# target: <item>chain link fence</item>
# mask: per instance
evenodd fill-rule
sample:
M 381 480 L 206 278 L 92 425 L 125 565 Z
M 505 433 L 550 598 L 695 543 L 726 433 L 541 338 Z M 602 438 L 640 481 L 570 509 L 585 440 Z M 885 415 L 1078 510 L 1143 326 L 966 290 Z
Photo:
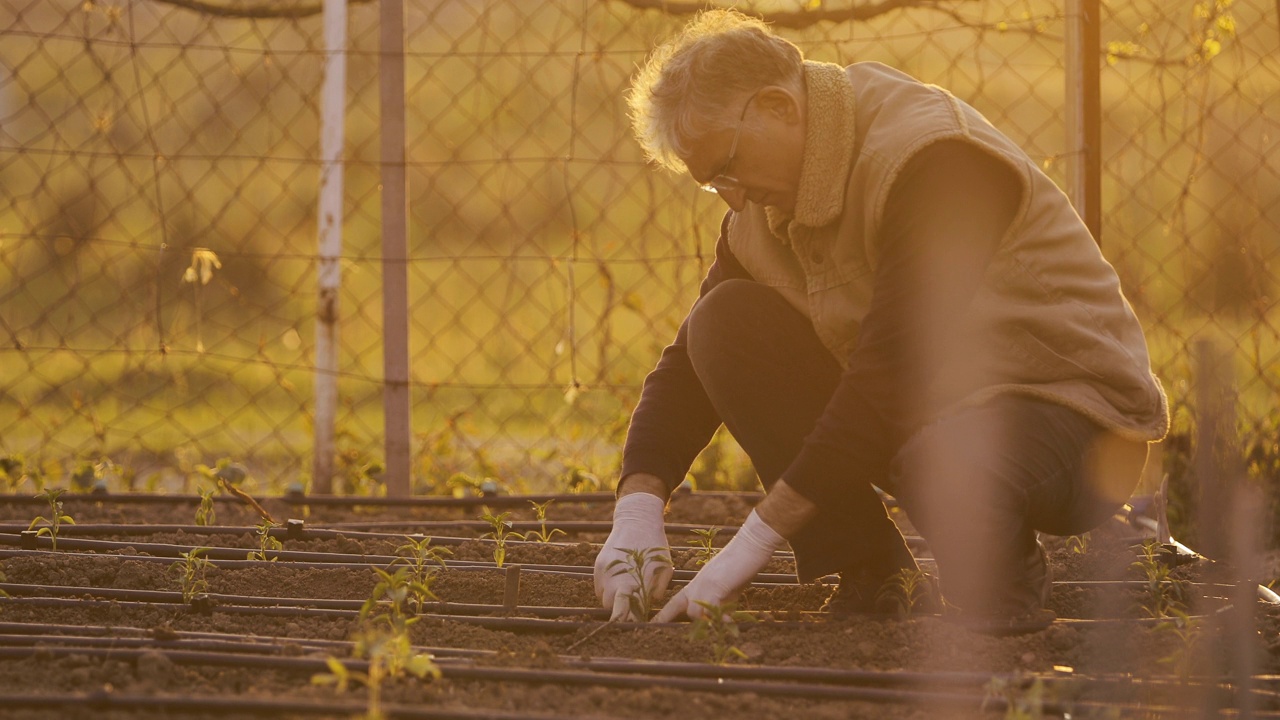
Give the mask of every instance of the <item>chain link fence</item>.
M 130 484 L 175 487 L 199 463 L 232 457 L 266 488 L 308 478 L 311 471 L 317 284 L 318 107 L 325 59 L 319 6 L 164 0 L 0 0 L 0 450 L 56 476 L 108 456 Z M 408 123 L 410 332 L 415 492 L 434 491 L 456 472 L 494 476 L 533 490 L 568 476 L 609 480 L 642 379 L 681 321 L 709 264 L 722 206 L 693 183 L 647 167 L 629 130 L 622 95 L 634 67 L 701 4 L 645 0 L 436 0 L 407 3 L 405 68 Z M 1103 245 L 1148 331 L 1158 372 L 1170 388 L 1180 434 L 1190 426 L 1190 342 L 1208 335 L 1235 349 L 1244 424 L 1251 437 L 1275 443 L 1280 374 L 1280 313 L 1271 266 L 1280 254 L 1280 186 L 1275 149 L 1280 113 L 1280 37 L 1274 4 L 1255 0 L 1141 1 L 1103 6 Z M 1061 183 L 1064 170 L 1064 10 L 1045 0 L 912 0 L 884 2 L 762 0 L 737 6 L 764 15 L 815 60 L 878 60 L 953 90 L 1018 141 Z M 364 2 L 350 4 L 337 427 L 340 489 L 356 490 L 381 454 L 383 356 L 379 187 L 378 8 Z M 750 474 L 729 439 L 719 437 L 694 470 L 703 483 L 739 483 Z

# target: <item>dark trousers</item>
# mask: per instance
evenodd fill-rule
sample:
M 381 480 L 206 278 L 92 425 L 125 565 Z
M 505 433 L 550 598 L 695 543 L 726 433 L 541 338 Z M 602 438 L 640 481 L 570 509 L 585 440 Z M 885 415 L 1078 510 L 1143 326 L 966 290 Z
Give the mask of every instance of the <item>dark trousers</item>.
M 872 485 L 894 495 L 935 554 L 946 598 L 960 607 L 994 611 L 1027 601 L 1039 558 L 1034 531 L 1074 535 L 1096 526 L 1118 509 L 1137 483 L 1146 454 L 1146 444 L 1116 441 L 1093 422 L 1068 408 L 1023 396 L 1007 395 L 939 417 L 915 432 L 895 453 L 888 476 L 869 477 L 854 468 L 840 497 L 823 498 L 816 517 L 791 540 L 801 580 L 860 567 L 892 572 L 905 544 Z M 724 281 L 699 301 L 689 320 L 688 353 L 700 381 L 729 431 L 750 457 L 767 491 L 796 457 L 840 380 L 841 368 L 816 335 L 809 320 L 769 287 L 746 280 Z

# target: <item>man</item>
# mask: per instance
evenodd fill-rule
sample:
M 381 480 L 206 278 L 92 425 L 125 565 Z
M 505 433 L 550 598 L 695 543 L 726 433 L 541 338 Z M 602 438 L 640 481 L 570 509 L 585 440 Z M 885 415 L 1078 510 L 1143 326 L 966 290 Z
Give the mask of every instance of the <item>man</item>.
M 886 578 L 917 565 L 874 488 L 893 494 L 936 557 L 948 617 L 982 632 L 1004 633 L 1040 630 L 1054 619 L 1046 605 L 1050 582 L 1036 532 L 1075 535 L 1109 518 L 1136 486 L 1150 443 L 1168 431 L 1167 399 L 1151 372 L 1143 335 L 1112 270 L 1067 199 L 1023 152 L 966 103 L 876 62 L 843 67 L 809 61 L 761 22 L 732 11 L 709 11 L 653 52 L 628 94 L 637 136 L 652 160 L 684 172 L 728 204 L 714 262 L 690 313 L 645 383 L 626 441 L 612 532 L 596 561 L 596 594 L 619 619 L 639 585 L 615 563 L 629 550 L 667 549 L 662 508 L 721 422 L 750 456 L 768 492 L 729 544 L 654 617 L 666 622 L 733 599 L 784 544 L 792 545 L 801 581 L 839 572 L 841 582 L 825 609 L 842 614 L 881 614 L 877 595 Z M 644 579 L 653 595 L 663 595 L 671 569 L 659 568 Z

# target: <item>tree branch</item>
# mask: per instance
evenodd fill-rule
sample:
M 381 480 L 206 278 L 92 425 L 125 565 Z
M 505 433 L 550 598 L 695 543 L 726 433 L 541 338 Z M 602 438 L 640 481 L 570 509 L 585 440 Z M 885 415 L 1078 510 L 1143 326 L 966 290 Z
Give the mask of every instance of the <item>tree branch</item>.
M 795 29 L 801 29 L 823 22 L 865 21 L 900 9 L 919 8 L 936 10 L 963 21 L 951 6 L 963 3 L 975 3 L 980 0 L 880 0 L 876 2 L 867 2 L 838 9 L 822 9 L 767 13 L 758 13 L 765 21 L 777 26 Z M 617 0 L 638 9 L 657 9 L 672 15 L 688 15 L 716 7 L 712 2 L 691 0 Z
M 224 3 L 212 2 L 205 0 L 152 0 L 159 3 L 170 5 L 207 15 L 226 18 L 257 19 L 283 19 L 309 17 L 323 12 L 323 1 L 310 4 L 302 2 L 290 3 L 279 3 L 266 0 L 256 3 L 239 0 L 228 0 Z M 369 4 L 375 0 L 347 0 L 349 5 Z

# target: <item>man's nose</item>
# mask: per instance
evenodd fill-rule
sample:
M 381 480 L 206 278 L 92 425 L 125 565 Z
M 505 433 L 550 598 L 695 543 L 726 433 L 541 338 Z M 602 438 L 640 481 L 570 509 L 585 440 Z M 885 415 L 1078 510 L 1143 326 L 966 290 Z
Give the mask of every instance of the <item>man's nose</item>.
M 740 188 L 726 189 L 718 190 L 718 194 L 730 208 L 736 212 L 741 212 L 745 207 L 747 201 L 745 189 Z

